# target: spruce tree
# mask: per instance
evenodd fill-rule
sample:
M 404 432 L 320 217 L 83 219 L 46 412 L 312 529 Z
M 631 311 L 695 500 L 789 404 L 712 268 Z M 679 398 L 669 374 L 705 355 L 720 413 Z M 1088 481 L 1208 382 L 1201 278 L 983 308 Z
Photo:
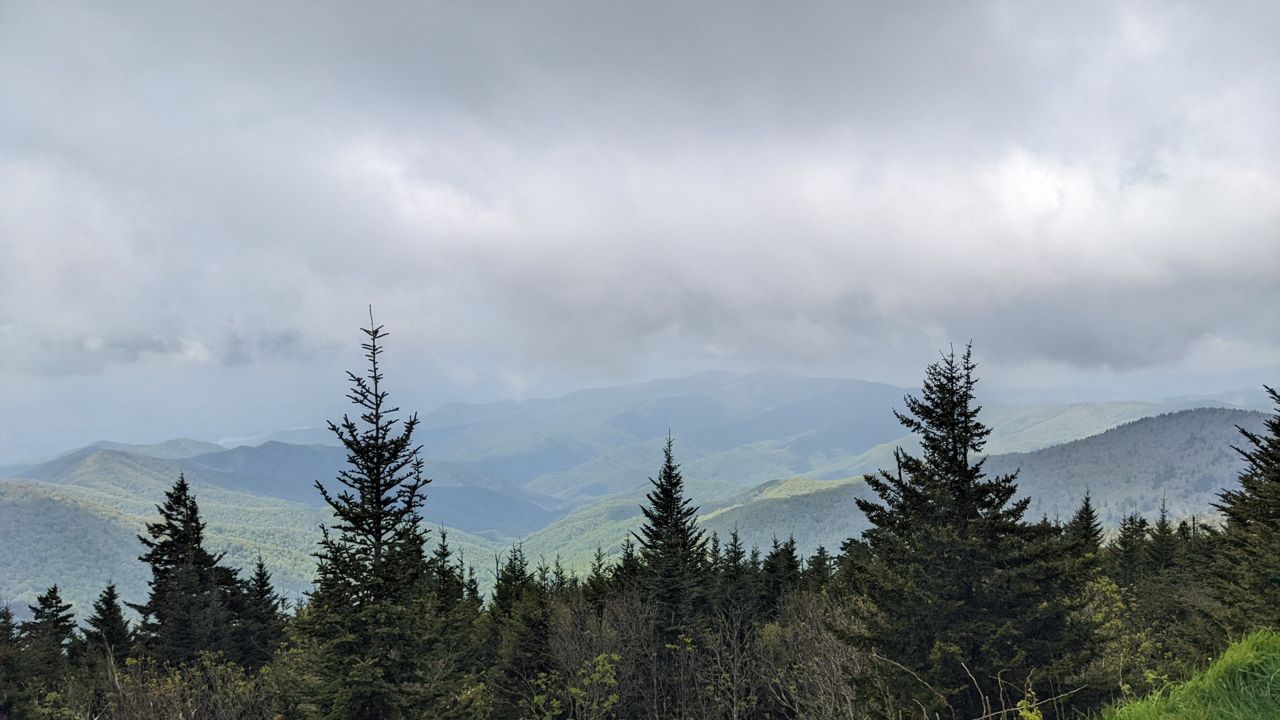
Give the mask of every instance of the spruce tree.
M 695 607 L 702 598 L 701 583 L 706 555 L 706 542 L 703 531 L 696 524 L 698 509 L 685 497 L 683 479 L 673 455 L 673 442 L 669 435 L 664 448 L 664 462 L 657 479 L 650 478 L 652 488 L 646 496 L 647 504 L 641 507 L 645 520 L 635 537 L 639 545 L 644 593 L 654 604 L 659 632 L 664 641 L 671 641 L 690 624 Z
M 260 555 L 256 562 L 253 573 L 245 584 L 241 607 L 238 614 L 240 619 L 237 637 L 235 659 L 246 668 L 255 670 L 267 664 L 284 640 L 285 619 L 284 614 L 284 602 L 273 586 L 270 573 Z
M 92 614 L 86 621 L 86 628 L 83 633 L 84 637 L 84 650 L 90 660 L 109 656 L 117 667 L 122 667 L 132 648 L 133 636 L 126 620 L 116 586 L 109 583 L 95 601 Z
M 529 568 L 522 547 L 518 545 L 512 549 L 497 574 L 491 611 L 497 630 L 492 677 L 496 691 L 495 716 L 500 719 L 521 717 L 522 703 L 533 695 L 539 675 L 549 673 L 554 669 L 550 648 L 550 613 L 548 589 Z M 544 566 L 542 576 L 550 578 Z
M 1137 513 L 1130 513 L 1122 518 L 1117 534 L 1107 548 L 1108 564 L 1108 573 L 1120 588 L 1130 588 L 1146 576 L 1148 569 L 1149 523 Z
M 303 639 L 311 648 L 315 682 L 311 687 L 312 700 L 333 720 L 387 720 L 422 711 L 422 699 L 432 694 L 426 683 L 426 668 L 431 659 L 423 646 L 434 609 L 423 591 L 428 572 L 419 513 L 426 483 L 419 447 L 412 438 L 418 423 L 416 414 L 401 422 L 384 386 L 381 359 L 386 331 L 371 320 L 362 345 L 369 366 L 364 375 L 347 372 L 350 388 L 347 397 L 360 411 L 356 419 L 344 415 L 341 422 L 328 425 L 347 452 L 347 468 L 339 472 L 335 490 L 317 480 L 316 487 L 336 519 L 332 526 L 323 526 L 317 565 L 317 581 L 299 625 Z
M 820 545 L 806 563 L 801 575 L 801 585 L 804 590 L 811 592 L 818 592 L 825 588 L 833 577 L 835 564 L 831 556 L 824 546 Z
M 160 522 L 146 524 L 146 535 L 138 537 L 147 550 L 139 559 L 151 566 L 150 594 L 146 603 L 129 605 L 142 616 L 137 631 L 137 641 L 144 653 L 162 662 L 180 664 L 194 661 L 202 651 L 232 652 L 235 618 L 231 606 L 237 602 L 241 587 L 234 571 L 219 565 L 221 556 L 215 556 L 204 547 L 204 523 L 186 477 L 182 473 L 157 509 L 161 516 Z
M 921 397 L 906 397 L 907 414 L 894 412 L 901 424 L 919 437 L 922 451 L 918 457 L 898 448 L 895 454 L 898 468 L 864 478 L 880 501 L 856 500 L 872 526 L 864 533 L 866 553 L 855 581 L 874 608 L 858 641 L 914 674 L 898 685 L 914 700 L 936 711 L 944 705 L 963 717 L 983 715 L 987 704 L 1008 696 L 1007 682 L 1019 688 L 1035 673 L 1056 664 L 1063 654 L 1068 621 L 1056 533 L 1024 521 L 1028 499 L 1016 499 L 1016 474 L 987 478 L 979 455 L 991 430 L 980 421 L 974 391 L 977 380 L 970 347 L 958 358 L 953 351 L 927 369 Z
M 1268 386 L 1264 388 L 1275 406 L 1275 413 L 1265 421 L 1265 431 L 1260 434 L 1237 427 L 1244 440 L 1242 446 L 1233 448 L 1246 464 L 1239 476 L 1239 488 L 1222 492 L 1215 506 L 1226 517 L 1222 532 L 1222 547 L 1215 575 L 1215 593 L 1224 609 L 1224 622 L 1234 631 L 1241 632 L 1259 626 L 1280 627 L 1280 551 L 1280 393 Z
M 70 604 L 63 601 L 56 584 L 37 597 L 37 604 L 29 607 L 33 619 L 21 625 L 20 633 L 22 648 L 22 671 L 28 678 L 48 686 L 64 676 L 68 668 L 68 652 L 75 637 L 75 622 Z
M 17 706 L 23 699 L 20 686 L 22 679 L 21 675 L 20 644 L 19 630 L 12 611 L 8 605 L 0 605 L 0 718 L 14 713 Z
M 762 568 L 764 587 L 764 605 L 767 613 L 775 615 L 784 597 L 799 587 L 801 575 L 800 561 L 796 551 L 795 537 L 789 537 L 787 541 L 780 543 L 775 537 L 772 542 L 770 553 L 765 557 Z

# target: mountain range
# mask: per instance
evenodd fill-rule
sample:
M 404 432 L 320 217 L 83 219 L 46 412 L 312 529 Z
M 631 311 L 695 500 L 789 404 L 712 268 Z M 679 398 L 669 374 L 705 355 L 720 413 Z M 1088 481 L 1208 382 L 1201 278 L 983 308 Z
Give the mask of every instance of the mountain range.
M 424 520 L 447 535 L 487 581 L 495 554 L 520 541 L 532 557 L 560 558 L 571 568 L 583 569 L 597 545 L 613 554 L 638 522 L 644 493 L 661 460 L 661 446 L 669 432 L 703 525 L 723 537 L 737 528 L 746 542 L 764 547 L 791 534 L 806 553 L 821 544 L 833 549 L 865 526 L 852 499 L 870 495 L 860 475 L 892 464 L 894 447 L 914 448 L 892 413 L 912 390 L 883 384 L 766 372 L 747 375 L 713 372 L 683 378 L 574 392 L 559 398 L 475 405 L 451 404 L 422 415 L 418 433 L 430 478 Z M 236 567 L 247 567 L 261 554 L 288 596 L 297 600 L 309 586 L 318 526 L 328 519 L 314 482 L 332 484 L 346 454 L 317 429 L 295 429 L 254 444 L 224 445 L 183 438 L 145 446 L 101 441 L 43 462 L 0 468 L 0 600 L 21 609 L 54 582 L 81 608 L 109 581 L 117 582 L 126 600 L 142 600 L 147 580 L 136 537 L 180 472 L 191 482 L 208 525 L 208 544 Z M 1185 400 L 1166 403 L 1132 402 L 988 406 L 981 416 L 993 429 L 986 468 L 992 473 L 1018 472 L 1021 491 L 1033 498 L 1032 513 L 1064 518 L 1088 490 L 1109 525 L 1126 512 L 1155 513 L 1163 500 L 1175 516 L 1205 514 L 1218 491 L 1233 484 L 1241 463 L 1229 447 L 1238 441 L 1236 426 L 1260 429 L 1264 415 L 1240 408 L 1190 408 Z

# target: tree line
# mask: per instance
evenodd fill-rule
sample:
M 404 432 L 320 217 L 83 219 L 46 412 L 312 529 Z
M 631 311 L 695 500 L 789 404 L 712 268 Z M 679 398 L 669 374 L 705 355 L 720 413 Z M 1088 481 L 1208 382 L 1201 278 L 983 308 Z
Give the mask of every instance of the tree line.
M 804 557 L 789 537 L 762 549 L 700 529 L 669 436 L 643 508 L 643 521 L 615 559 L 598 550 L 588 572 L 571 574 L 558 561 L 531 560 L 518 544 L 495 562 L 492 591 L 482 597 L 476 571 L 454 552 L 443 529 L 432 538 L 419 517 L 427 486 L 413 414 L 403 418 L 389 400 L 380 364 L 385 330 L 373 324 L 363 332 L 367 371 L 347 374 L 356 415 L 329 425 L 348 453 L 348 465 L 333 482 L 316 484 L 334 519 L 320 530 L 315 588 L 294 607 L 286 608 L 262 560 L 246 575 L 206 547 L 199 510 L 187 480 L 180 475 L 140 539 L 152 577 L 146 602 L 126 605 L 109 584 L 79 626 L 55 585 L 39 597 L 27 623 L 0 607 L 0 718 L 284 718 L 374 720 L 418 718 L 564 719 L 767 718 L 1063 718 L 1095 716 L 1114 702 L 1186 677 L 1247 630 L 1280 624 L 1280 393 L 1267 389 L 1277 408 L 1261 435 L 1242 430 L 1240 484 L 1219 497 L 1220 522 L 1131 515 L 1111 534 L 1104 533 L 1087 492 L 1070 519 L 1030 518 L 1015 475 L 987 476 L 982 453 L 990 429 L 981 422 L 971 347 L 928 366 L 921 391 L 896 418 L 921 441 L 919 454 L 897 450 L 894 467 L 864 478 L 876 497 L 856 502 L 871 525 L 861 536 Z

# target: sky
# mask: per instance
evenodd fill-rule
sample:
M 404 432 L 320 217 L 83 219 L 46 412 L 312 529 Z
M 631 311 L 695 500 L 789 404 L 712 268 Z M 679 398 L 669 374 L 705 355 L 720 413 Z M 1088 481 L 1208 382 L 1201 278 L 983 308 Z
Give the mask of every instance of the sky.
M 442 402 L 523 398 L 706 370 L 770 368 L 912 385 L 941 350 L 970 341 L 991 391 L 1073 400 L 1204 394 L 1280 380 L 1280 7 L 1276 2 L 659 2 L 629 3 L 83 2 L 0 0 L 0 461 L 40 456 L 99 438 L 143 442 L 179 435 L 216 439 L 319 424 L 344 412 L 344 370 L 360 367 L 359 330 L 373 314 L 388 330 L 387 379 L 403 406 L 427 410 Z

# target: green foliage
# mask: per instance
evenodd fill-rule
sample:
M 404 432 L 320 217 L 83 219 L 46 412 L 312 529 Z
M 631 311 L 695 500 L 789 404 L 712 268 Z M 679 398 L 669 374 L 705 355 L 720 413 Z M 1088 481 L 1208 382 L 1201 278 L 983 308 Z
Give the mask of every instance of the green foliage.
M 1232 645 L 1207 669 L 1184 682 L 1161 689 L 1148 697 L 1126 703 L 1105 713 L 1106 720 L 1268 720 L 1275 718 L 1280 701 L 1280 635 L 1271 630 L 1261 630 Z
M 234 613 L 242 589 L 235 572 L 218 564 L 218 559 L 203 546 L 205 525 L 185 477 L 180 475 L 173 487 L 166 493 L 164 502 L 156 507 L 162 520 L 146 525 L 146 536 L 138 536 L 147 551 L 139 558 L 151 568 L 150 594 L 146 603 L 131 606 L 142 616 L 137 631 L 138 643 L 146 655 L 164 663 L 180 664 L 192 661 L 205 651 L 230 653 L 234 648 L 233 633 Z
M 382 327 L 370 323 L 363 346 L 369 365 L 366 375 L 347 374 L 352 386 L 347 398 L 360 410 L 358 421 L 344 415 L 342 423 L 329 426 L 347 450 L 349 467 L 338 474 L 339 491 L 332 492 L 317 480 L 316 487 L 336 518 L 332 528 L 322 527 L 316 586 L 306 611 L 297 619 L 300 635 L 307 650 L 315 680 L 309 684 L 310 700 L 328 719 L 379 720 L 407 717 L 431 700 L 431 691 L 423 684 L 432 660 L 429 644 L 438 619 L 435 605 L 425 590 L 430 577 L 419 516 L 426 480 L 413 434 L 418 418 L 411 416 L 401 424 L 383 386 L 380 365 Z
M 1275 414 L 1267 419 L 1264 433 L 1257 433 L 1241 428 L 1240 432 L 1245 441 L 1244 446 L 1235 450 L 1246 463 L 1240 474 L 1240 489 L 1223 492 L 1217 507 L 1226 518 L 1222 536 L 1223 544 L 1217 576 L 1217 596 L 1223 607 L 1224 622 L 1237 631 L 1261 626 L 1280 627 L 1280 607 L 1274 600 L 1280 593 L 1280 502 L 1280 393 L 1268 386 L 1267 391 L 1275 406 Z
M 133 645 L 133 634 L 124 616 L 124 612 L 115 584 L 108 584 L 93 605 L 93 614 L 86 620 L 83 635 L 81 654 L 92 662 L 107 656 L 118 666 L 122 666 L 129 655 Z
M 902 425 L 919 436 L 922 454 L 918 457 L 901 450 L 897 455 L 897 470 L 865 478 L 880 500 L 857 502 L 873 526 L 864 533 L 866 552 L 856 580 L 874 610 L 865 615 L 865 628 L 855 635 L 864 646 L 883 654 L 897 666 L 909 669 L 921 683 L 910 686 L 911 677 L 903 678 L 904 701 L 972 716 L 989 712 L 991 699 L 1006 696 L 1005 682 L 1029 680 L 1033 672 L 1050 667 L 1064 654 L 1068 623 L 1065 585 L 1055 527 L 1028 525 L 1023 519 L 1029 500 L 1014 500 L 1017 489 L 1013 475 L 986 478 L 982 460 L 970 460 L 981 452 L 990 430 L 980 421 L 974 395 L 975 367 L 968 347 L 961 357 L 951 353 L 927 369 L 921 398 L 906 398 L 908 414 L 897 414 Z
M 672 440 L 669 436 L 663 450 L 664 461 L 657 480 L 650 478 L 652 486 L 642 510 L 645 521 L 634 535 L 639 545 L 642 586 L 648 598 L 654 603 L 658 619 L 660 636 L 665 640 L 672 640 L 688 627 L 696 605 L 705 600 L 700 581 L 706 566 L 706 537 L 695 521 L 698 511 L 685 496 L 683 478 L 673 457 Z

